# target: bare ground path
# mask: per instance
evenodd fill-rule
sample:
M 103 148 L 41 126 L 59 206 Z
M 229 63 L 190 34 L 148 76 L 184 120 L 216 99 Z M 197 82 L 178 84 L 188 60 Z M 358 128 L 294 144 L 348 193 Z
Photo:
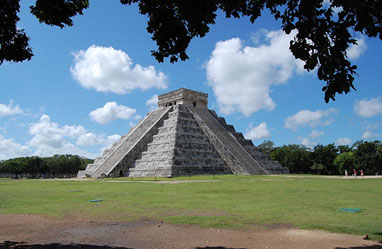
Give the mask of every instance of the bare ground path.
M 240 230 L 205 228 L 192 225 L 174 225 L 151 220 L 141 220 L 127 223 L 119 222 L 107 222 L 69 218 L 59 219 L 48 218 L 35 215 L 0 215 L 0 249 L 7 249 L 87 249 L 176 249 L 251 249 L 272 249 L 276 248 L 291 249 L 301 248 L 318 249 L 326 248 L 335 249 L 371 249 L 375 248 L 382 249 L 382 244 L 376 241 L 363 240 L 361 236 L 329 233 L 321 231 L 311 231 L 296 229 L 286 225 L 273 226 L 268 229 L 246 230 Z

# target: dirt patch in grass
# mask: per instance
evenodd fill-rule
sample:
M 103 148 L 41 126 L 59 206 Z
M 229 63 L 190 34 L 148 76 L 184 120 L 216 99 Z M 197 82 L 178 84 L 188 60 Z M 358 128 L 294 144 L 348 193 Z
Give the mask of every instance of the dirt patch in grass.
M 60 249 L 64 248 L 75 249 L 85 248 L 90 249 L 150 249 L 154 248 L 163 249 L 175 248 L 180 249 L 228 249 L 251 248 L 283 248 L 287 249 L 304 248 L 318 249 L 325 248 L 369 248 L 382 248 L 381 244 L 375 241 L 363 240 L 361 236 L 328 233 L 321 231 L 312 231 L 296 229 L 282 224 L 270 225 L 270 229 L 249 229 L 241 230 L 206 228 L 202 228 L 195 225 L 177 225 L 164 223 L 159 221 L 144 219 L 131 222 L 109 222 L 85 219 L 71 218 L 56 219 L 33 215 L 0 215 L 0 249 L 35 249 L 39 248 L 46 249 Z

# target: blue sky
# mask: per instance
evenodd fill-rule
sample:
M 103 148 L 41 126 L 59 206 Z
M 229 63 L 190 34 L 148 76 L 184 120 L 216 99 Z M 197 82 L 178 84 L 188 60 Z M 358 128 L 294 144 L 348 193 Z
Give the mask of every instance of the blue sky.
M 359 45 L 350 49 L 348 55 L 358 67 L 355 83 L 357 90 L 345 95 L 338 95 L 336 101 L 325 104 L 321 89 L 325 83 L 317 80 L 315 72 L 305 72 L 288 50 L 290 37 L 280 31 L 280 24 L 265 12 L 253 25 L 246 19 L 226 19 L 220 13 L 215 24 L 205 38 L 193 39 L 188 50 L 189 61 L 172 64 L 168 62 L 157 63 L 149 51 L 157 48 L 146 31 L 146 17 L 139 14 L 136 6 L 123 6 L 117 1 L 91 1 L 91 6 L 80 16 L 74 18 L 74 26 L 61 29 L 38 23 L 37 19 L 28 12 L 29 1 L 22 1 L 19 26 L 31 37 L 30 44 L 35 55 L 32 60 L 20 63 L 5 63 L 0 66 L 0 160 L 21 156 L 45 156 L 68 153 L 91 157 L 97 156 L 132 127 L 153 108 L 155 96 L 183 87 L 209 93 L 209 108 L 214 110 L 248 138 L 258 145 L 265 139 L 270 139 L 278 146 L 285 144 L 302 144 L 311 147 L 319 143 L 351 144 L 360 139 L 371 140 L 382 138 L 382 74 L 381 70 L 382 45 L 380 40 L 372 39 L 355 34 L 360 40 Z

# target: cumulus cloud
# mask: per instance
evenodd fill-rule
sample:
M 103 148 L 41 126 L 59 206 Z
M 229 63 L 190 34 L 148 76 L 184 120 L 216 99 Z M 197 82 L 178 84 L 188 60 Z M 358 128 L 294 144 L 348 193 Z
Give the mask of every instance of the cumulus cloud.
M 89 146 L 97 144 L 98 140 L 97 135 L 93 133 L 89 132 L 87 132 L 87 133 L 79 135 L 77 140 L 76 143 L 78 145 L 85 146 Z
M 120 140 L 121 138 L 121 136 L 117 134 L 113 134 L 115 135 L 108 136 L 106 137 L 102 135 L 100 138 L 100 143 L 104 145 L 104 147 L 100 149 L 102 150 L 100 151 L 103 151 L 105 149 L 111 148 L 112 144 Z
M 158 95 L 153 95 L 150 99 L 146 101 L 146 104 L 149 108 L 149 110 L 155 110 L 157 107 L 158 99 Z
M 369 139 L 379 137 L 379 134 L 374 132 L 370 130 L 367 130 L 362 133 L 362 138 L 365 139 Z
M 102 150 L 111 148 L 112 144 L 120 139 L 121 137 L 120 135 L 116 134 L 108 136 L 105 136 L 105 134 L 101 134 L 99 135 L 89 132 L 80 136 L 79 136 L 76 142 L 77 145 L 86 146 L 99 145 L 103 145 L 102 149 L 101 147 L 101 152 Z
M 13 139 L 7 139 L 0 135 L 0 160 L 5 160 L 11 158 L 24 156 L 28 156 L 32 153 L 31 152 L 28 146 L 22 145 L 13 141 Z
M 95 110 L 91 111 L 89 115 L 90 115 L 91 119 L 101 124 L 104 124 L 113 121 L 117 119 L 121 119 L 128 120 L 132 118 L 136 112 L 136 110 L 123 105 L 119 105 L 115 102 L 107 102 L 104 106 Z
M 78 138 L 76 142 L 79 145 L 84 146 L 99 145 L 103 145 L 102 149 L 101 147 L 101 153 L 104 149 L 108 149 L 111 148 L 112 144 L 120 140 L 121 136 L 117 134 L 107 136 L 104 134 L 99 135 L 89 132 L 79 137 Z
M 313 127 L 320 125 L 328 125 L 333 121 L 330 119 L 330 115 L 337 111 L 335 110 L 337 109 L 331 108 L 327 110 L 320 110 L 314 111 L 306 110 L 302 110 L 291 116 L 287 118 L 286 118 L 284 127 L 291 130 L 296 130 L 298 126 L 302 126 L 309 125 Z
M 81 125 L 68 125 L 60 126 L 58 123 L 52 122 L 49 116 L 44 114 L 41 117 L 39 121 L 30 125 L 29 132 L 33 137 L 27 144 L 30 148 L 34 148 L 35 150 L 33 154 L 40 156 L 50 156 L 56 154 L 75 154 L 92 158 L 97 155 L 88 152 L 78 146 L 88 146 L 95 145 L 110 146 L 115 140 L 121 137 L 117 135 L 106 136 L 105 134 L 95 134 L 88 131 Z
M 313 130 L 309 136 L 313 138 L 315 138 L 323 135 L 325 133 L 322 131 Z
M 23 112 L 21 108 L 17 105 L 15 107 L 13 100 L 10 100 L 10 103 L 8 105 L 4 104 L 0 104 L 0 117 L 3 116 L 19 114 L 22 114 Z
M 90 153 L 84 146 L 100 146 L 102 152 L 105 148 L 110 148 L 113 143 L 119 140 L 121 136 L 117 134 L 107 136 L 104 134 L 97 134 L 87 131 L 82 125 L 64 125 L 62 126 L 52 121 L 48 115 L 42 115 L 38 122 L 32 123 L 29 126 L 29 134 L 32 135 L 32 139 L 25 144 L 20 144 L 11 139 L 7 139 L 0 135 L 0 160 L 5 160 L 11 158 L 36 155 L 39 156 L 51 156 L 55 154 L 75 154 L 93 159 L 97 154 Z
M 303 137 L 299 137 L 297 138 L 300 142 L 300 144 L 305 146 L 309 148 L 313 148 L 316 144 L 317 146 L 317 142 L 314 142 L 309 139 L 310 138 Z
M 366 98 L 356 102 L 354 106 L 354 110 L 356 114 L 362 117 L 369 118 L 378 115 L 382 115 L 382 97 L 378 97 L 380 98 L 374 98 L 368 99 Z
M 152 88 L 167 88 L 167 80 L 165 74 L 156 70 L 154 66 L 143 67 L 139 64 L 133 65 L 133 61 L 125 52 L 109 47 L 103 47 L 92 45 L 86 51 L 82 50 L 73 53 L 74 57 L 74 66 L 72 66 L 70 70 L 73 77 L 82 87 L 89 89 L 94 89 L 101 92 L 111 92 L 119 94 L 125 94 L 137 89 L 146 90 Z
M 366 43 L 363 36 L 357 40 L 357 45 L 353 45 L 353 44 L 348 48 L 347 53 L 347 57 L 350 59 L 356 59 L 358 58 L 366 51 L 367 47 Z
M 352 140 L 348 138 L 344 137 L 346 138 L 341 138 L 337 139 L 336 144 L 337 145 L 347 145 L 351 144 Z
M 262 30 L 260 35 L 265 35 L 266 44 L 251 46 L 244 46 L 242 42 L 239 38 L 234 38 L 224 41 L 219 41 L 216 45 L 209 60 L 205 64 L 207 75 L 207 84 L 213 88 L 220 111 L 225 114 L 230 114 L 236 111 L 242 112 L 246 117 L 261 109 L 268 110 L 273 110 L 276 105 L 270 96 L 270 90 L 272 86 L 284 83 L 297 71 L 300 72 L 302 67 L 301 61 L 296 60 L 289 50 L 289 43 L 293 38 L 294 34 L 287 35 L 282 31 L 266 31 Z M 252 39 L 255 43 L 259 43 L 259 36 L 252 35 Z
M 377 130 L 378 130 L 380 126 L 380 124 L 370 124 L 372 125 L 368 125 L 364 131 L 362 135 L 362 138 L 365 139 L 369 139 L 376 138 L 382 135 L 374 131 Z
M 270 135 L 270 131 L 268 130 L 266 122 L 262 122 L 261 124 L 255 127 L 254 128 L 251 124 L 249 127 L 246 132 L 245 137 L 249 139 L 257 139 L 268 138 Z
M 68 141 L 65 137 L 75 138 L 85 133 L 87 131 L 81 126 L 64 126 L 60 127 L 57 123 L 51 122 L 49 115 L 42 115 L 38 123 L 32 123 L 30 126 L 29 133 L 34 137 L 29 141 L 28 145 L 32 147 L 37 148 L 35 154 L 41 156 L 45 156 L 57 154 L 85 154 L 86 152 L 80 150 L 73 144 Z

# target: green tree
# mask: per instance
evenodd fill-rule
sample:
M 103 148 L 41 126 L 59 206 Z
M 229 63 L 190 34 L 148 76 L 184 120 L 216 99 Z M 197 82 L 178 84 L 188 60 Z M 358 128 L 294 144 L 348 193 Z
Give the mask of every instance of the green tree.
M 338 169 L 337 170 L 340 174 L 344 174 L 345 170 L 347 170 L 350 174 L 355 167 L 355 157 L 353 152 L 344 152 L 336 156 L 333 162 L 334 166 Z
M 334 144 L 332 143 L 333 144 L 323 145 L 317 145 L 313 148 L 312 159 L 318 174 L 339 174 L 339 173 L 336 167 L 334 167 L 333 162 L 335 158 L 336 158 L 338 154 L 338 150 Z
M 327 174 L 327 170 L 328 171 L 326 166 L 321 163 L 313 162 L 313 164 L 311 168 L 314 172 L 321 175 L 326 174 Z
M 264 140 L 262 143 L 257 146 L 265 155 L 269 157 L 271 152 L 274 150 L 274 143 L 270 140 Z
M 287 167 L 291 173 L 311 173 L 311 169 L 312 163 L 311 158 L 311 154 L 305 146 L 299 145 L 285 145 L 281 147 L 278 147 L 270 153 L 270 157 L 272 160 L 276 160 L 280 162 L 282 166 Z
M 17 27 L 17 23 L 20 19 L 18 15 L 20 8 L 20 0 L 0 0 L 0 64 L 6 61 L 20 62 L 26 60 L 30 60 L 33 55 L 32 49 L 29 46 L 29 39 L 24 30 Z M 73 22 L 71 18 L 79 14 L 82 14 L 83 9 L 87 8 L 89 4 L 88 0 L 58 0 L 54 1 L 48 0 L 37 0 L 34 6 L 30 6 L 31 13 L 35 15 L 40 21 L 49 25 L 58 26 L 62 28 L 66 25 L 68 26 L 72 26 Z
M 8 172 L 15 175 L 15 178 L 18 178 L 21 173 L 25 172 L 25 169 L 23 164 L 19 158 L 15 158 L 17 159 L 12 159 L 5 162 L 7 169 Z
M 263 10 L 267 9 L 277 20 L 281 20 L 281 28 L 288 34 L 295 30 L 296 34 L 290 45 L 290 49 L 295 57 L 303 61 L 305 69 L 309 71 L 317 69 L 317 77 L 327 83 L 322 89 L 325 93 L 325 101 L 334 100 L 336 93 L 347 93 L 354 87 L 353 83 L 356 67 L 349 62 L 346 52 L 350 45 L 358 44 L 353 31 L 358 32 L 370 37 L 378 37 L 382 40 L 382 1 L 378 0 L 329 0 L 329 6 L 325 5 L 325 0 L 192 0 L 170 0 L 162 1 L 140 0 L 119 0 L 124 5 L 138 4 L 140 13 L 148 17 L 147 29 L 156 43 L 159 50 L 152 51 L 152 55 L 161 63 L 168 57 L 171 62 L 188 59 L 187 49 L 192 39 L 196 37 L 204 37 L 209 31 L 210 25 L 214 24 L 218 11 L 223 12 L 227 18 L 233 18 L 248 17 L 253 24 L 261 15 Z M 23 30 L 17 28 L 19 5 L 19 0 L 1 0 L 0 5 L 0 64 L 4 61 L 23 61 L 32 57 L 32 51 L 28 44 L 29 38 Z M 36 0 L 35 5 L 30 7 L 31 11 L 40 21 L 47 24 L 61 27 L 73 25 L 72 17 L 82 13 L 89 5 L 89 0 Z M 338 13 L 334 13 L 334 9 L 338 9 Z
M 350 146 L 346 145 L 340 145 L 337 147 L 340 154 L 346 152 L 351 152 L 352 150 L 352 148 Z
M 355 164 L 357 169 L 363 169 L 366 174 L 373 174 L 382 172 L 382 155 L 380 151 L 381 142 L 376 140 L 377 141 L 370 142 L 361 140 L 354 143 L 353 148 L 354 146 Z
M 21 174 L 29 174 L 30 177 L 40 177 L 44 174 L 52 177 L 57 176 L 68 175 L 68 176 L 77 174 L 78 171 L 85 169 L 86 165 L 93 162 L 91 159 L 83 158 L 77 155 L 53 155 L 55 156 L 42 158 L 37 156 L 29 157 L 24 157 L 9 159 L 4 161 L 0 161 L 0 173 L 6 173 L 15 174 L 17 178 Z

